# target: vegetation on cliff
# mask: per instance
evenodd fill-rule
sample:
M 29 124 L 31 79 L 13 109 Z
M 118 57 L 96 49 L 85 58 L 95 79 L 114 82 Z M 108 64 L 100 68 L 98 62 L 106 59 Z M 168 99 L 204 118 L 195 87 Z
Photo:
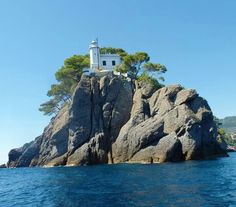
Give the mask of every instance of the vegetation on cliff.
M 226 117 L 223 119 L 218 120 L 221 122 L 219 123 L 222 123 L 221 127 L 225 129 L 227 133 L 229 133 L 236 134 L 236 116 L 228 116 L 230 117 Z
M 45 114 L 43 115 L 53 115 L 57 114 L 60 109 L 67 103 L 71 101 L 72 95 L 76 86 L 79 82 L 83 73 L 83 69 L 89 67 L 89 55 L 88 54 L 84 55 L 74 55 L 70 57 L 65 60 L 63 66 L 55 73 L 55 77 L 58 83 L 52 85 L 48 92 L 47 91 L 47 96 L 50 97 L 50 100 L 46 102 L 41 104 L 39 110 Z M 163 65 L 150 62 L 150 58 L 148 54 L 144 52 L 137 52 L 134 54 L 129 54 L 124 50 L 120 48 L 104 47 L 106 48 L 101 48 L 100 52 L 102 53 L 119 54 L 123 62 L 118 66 L 117 66 L 116 70 L 123 73 L 128 73 L 132 79 L 152 84 L 156 89 L 160 88 L 163 86 L 160 82 L 164 81 L 164 79 L 161 75 L 167 71 L 166 67 Z
M 40 106 L 39 110 L 43 112 L 45 115 L 49 115 L 56 114 L 60 109 L 66 102 L 70 102 L 74 90 L 80 79 L 83 72 L 83 68 L 89 67 L 89 55 L 73 55 L 72 57 L 68 58 L 64 61 L 64 65 L 55 73 L 55 77 L 57 81 L 57 83 L 52 85 L 50 89 L 48 90 L 47 94 L 50 98 L 50 100 L 40 105 Z
M 223 119 L 219 119 L 215 117 L 214 119 L 218 127 L 218 139 L 217 139 L 222 148 L 227 149 L 231 147 L 236 147 L 236 117 L 227 117 Z
M 227 133 L 225 129 L 221 128 L 219 128 L 218 131 L 219 136 L 218 140 L 220 143 L 225 142 L 227 145 L 232 146 L 236 146 L 236 139 L 232 137 L 234 136 L 233 135 L 229 133 Z

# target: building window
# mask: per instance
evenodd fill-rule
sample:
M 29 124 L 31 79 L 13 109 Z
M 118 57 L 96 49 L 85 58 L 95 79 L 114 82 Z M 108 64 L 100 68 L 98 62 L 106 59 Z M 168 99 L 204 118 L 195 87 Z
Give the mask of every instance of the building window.
M 105 66 L 106 66 L 106 61 L 102 61 L 102 65 Z
M 114 65 L 115 67 L 116 63 L 113 59 L 112 64 L 113 67 Z

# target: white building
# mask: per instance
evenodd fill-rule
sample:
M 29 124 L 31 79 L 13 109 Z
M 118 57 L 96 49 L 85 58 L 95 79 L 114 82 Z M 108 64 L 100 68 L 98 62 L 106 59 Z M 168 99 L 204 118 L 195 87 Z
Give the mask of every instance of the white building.
M 121 63 L 121 59 L 119 55 L 117 54 L 100 54 L 100 49 L 98 45 L 98 41 L 96 40 L 97 41 L 92 41 L 89 47 L 90 59 L 90 70 L 89 68 L 90 73 L 108 72 L 112 72 L 116 66 L 120 64 Z

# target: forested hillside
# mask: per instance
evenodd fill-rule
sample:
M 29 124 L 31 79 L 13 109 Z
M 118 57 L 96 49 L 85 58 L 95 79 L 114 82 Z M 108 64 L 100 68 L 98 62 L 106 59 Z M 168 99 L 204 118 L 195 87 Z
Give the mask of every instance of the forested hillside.
M 236 133 L 236 116 L 231 116 L 229 117 L 225 117 L 225 118 L 220 120 L 220 121 L 222 124 L 222 128 L 223 128 L 229 133 Z

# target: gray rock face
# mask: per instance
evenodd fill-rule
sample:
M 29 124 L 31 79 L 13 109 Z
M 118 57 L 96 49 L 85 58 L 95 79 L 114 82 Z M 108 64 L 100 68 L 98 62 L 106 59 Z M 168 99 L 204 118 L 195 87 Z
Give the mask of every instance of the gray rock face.
M 142 89 L 137 89 L 134 98 L 134 103 L 130 119 L 122 128 L 116 140 L 112 145 L 113 159 L 114 163 L 125 162 L 156 162 L 175 161 L 194 159 L 199 159 L 214 155 L 220 152 L 219 146 L 216 142 L 217 131 L 210 108 L 205 100 L 199 96 L 194 90 L 186 90 L 178 85 L 171 86 L 165 87 L 155 92 L 150 98 L 146 98 L 142 93 Z
M 49 124 L 45 129 L 43 134 L 30 143 L 26 144 L 20 148 L 9 151 L 9 158 L 8 167 L 41 166 L 76 165 L 103 163 L 108 162 L 108 157 L 111 162 L 111 144 L 116 138 L 121 128 L 129 119 L 132 106 L 133 90 L 132 83 L 128 81 L 115 77 L 106 76 L 101 78 L 83 76 L 76 89 L 72 101 L 70 105 L 65 105 L 58 114 Z
M 133 162 L 144 163 L 157 163 L 169 161 L 177 161 L 193 159 L 200 159 L 216 155 L 224 154 L 216 142 L 217 132 L 212 113 L 206 101 L 197 94 L 196 91 L 184 89 L 179 85 L 174 85 L 162 88 L 156 91 L 148 84 L 140 83 L 134 83 L 114 76 L 94 77 L 82 76 L 81 80 L 75 90 L 71 104 L 65 105 L 45 129 L 43 134 L 30 143 L 26 144 L 20 148 L 14 149 L 9 152 L 9 158 L 8 167 L 47 166 L 51 166 L 66 165 L 71 166 L 107 163 Z
M 135 162 L 154 163 L 158 163 L 168 161 L 174 162 L 183 160 L 184 159 L 182 151 L 182 146 L 180 141 L 175 133 L 166 136 L 161 139 L 160 140 L 156 145 L 151 145 L 139 151 L 131 158 L 130 162 Z
M 1 163 L 0 168 L 7 168 L 6 164 L 2 164 Z

